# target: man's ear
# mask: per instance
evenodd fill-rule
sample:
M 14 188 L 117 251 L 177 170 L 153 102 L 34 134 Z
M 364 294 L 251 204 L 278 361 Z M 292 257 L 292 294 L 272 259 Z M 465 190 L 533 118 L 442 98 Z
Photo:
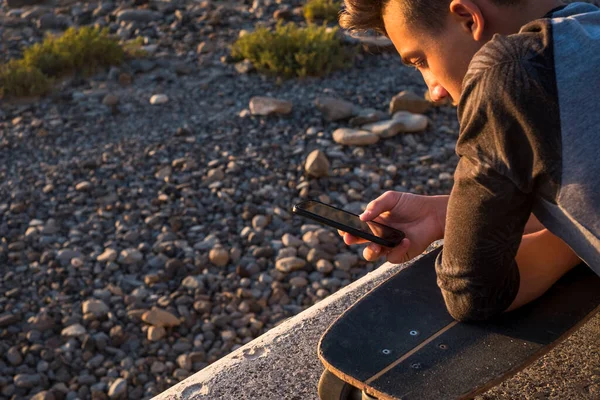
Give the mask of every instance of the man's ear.
M 462 25 L 461 26 L 464 31 L 472 36 L 474 40 L 478 41 L 482 40 L 484 32 L 485 20 L 483 16 L 482 11 L 476 3 L 470 0 L 452 0 L 449 6 L 449 10 L 452 18 Z

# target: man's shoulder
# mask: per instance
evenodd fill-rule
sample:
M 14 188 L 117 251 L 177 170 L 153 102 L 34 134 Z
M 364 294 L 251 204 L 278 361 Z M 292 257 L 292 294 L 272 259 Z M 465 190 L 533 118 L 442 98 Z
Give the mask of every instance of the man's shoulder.
M 457 154 L 478 160 L 511 180 L 525 193 L 533 190 L 534 179 L 542 172 L 546 173 L 548 160 L 556 160 L 560 151 L 560 126 L 553 49 L 549 39 L 549 20 L 539 20 L 516 34 L 505 36 L 497 35 L 482 48 L 473 59 L 464 81 L 458 109 L 461 130 L 457 144 Z M 560 167 L 560 161 L 555 166 Z
M 470 64 L 463 83 L 463 88 L 481 79 L 497 76 L 499 78 L 503 77 L 507 72 L 515 72 L 522 69 L 530 71 L 537 69 L 549 69 L 553 68 L 554 59 L 551 35 L 551 24 L 549 19 L 540 19 L 524 26 L 518 33 L 509 35 L 496 34 L 475 54 Z M 502 79 L 504 85 L 508 82 Z M 492 80 L 489 84 L 494 84 Z

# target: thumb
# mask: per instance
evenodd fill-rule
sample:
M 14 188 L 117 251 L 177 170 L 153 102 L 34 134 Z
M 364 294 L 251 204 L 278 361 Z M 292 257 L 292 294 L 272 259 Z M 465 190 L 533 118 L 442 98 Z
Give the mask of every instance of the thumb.
M 401 243 L 390 251 L 387 255 L 387 261 L 388 261 L 394 264 L 398 264 L 406 262 L 417 256 L 419 254 L 413 254 L 414 252 L 411 248 L 411 243 L 409 239 L 405 237 Z
M 375 218 L 381 214 L 388 211 L 392 210 L 397 204 L 402 194 L 401 192 L 388 191 L 376 199 L 370 202 L 367 206 L 364 212 L 360 216 L 361 221 L 369 221 Z

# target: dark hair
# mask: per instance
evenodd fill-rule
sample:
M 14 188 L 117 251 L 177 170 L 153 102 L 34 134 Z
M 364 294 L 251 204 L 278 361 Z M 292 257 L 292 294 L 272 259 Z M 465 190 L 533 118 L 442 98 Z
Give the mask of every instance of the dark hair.
M 407 23 L 417 25 L 426 29 L 434 33 L 442 31 L 451 0 L 345 0 L 345 8 L 340 15 L 339 22 L 342 28 L 356 31 L 374 30 L 383 35 L 387 36 L 383 20 L 383 11 L 390 1 L 399 1 L 402 10 Z M 510 6 L 518 4 L 521 0 L 493 0 L 495 4 Z
M 358 31 L 373 30 L 383 35 L 387 35 L 383 21 L 383 11 L 390 1 L 401 1 L 401 5 L 405 18 L 408 23 L 417 23 L 426 28 L 433 31 L 441 30 L 443 26 L 444 18 L 448 10 L 450 0 L 345 0 L 345 8 L 341 14 L 339 20 L 340 26 L 345 29 Z

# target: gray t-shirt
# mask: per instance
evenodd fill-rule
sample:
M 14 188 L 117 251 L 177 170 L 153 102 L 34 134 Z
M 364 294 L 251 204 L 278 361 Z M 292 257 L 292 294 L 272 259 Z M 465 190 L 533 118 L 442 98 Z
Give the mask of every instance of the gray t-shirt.
M 460 158 L 448 207 L 444 249 L 436 261 L 438 282 L 448 306 L 463 319 L 483 319 L 504 311 L 512 303 L 519 289 L 519 274 L 515 258 L 529 215 L 533 212 L 546 228 L 569 245 L 596 273 L 600 274 L 600 165 L 597 158 L 600 140 L 600 10 L 596 6 L 585 3 L 572 3 L 524 26 L 517 35 L 496 35 L 474 57 L 463 82 L 463 91 L 458 109 L 461 130 L 457 145 L 457 152 Z

